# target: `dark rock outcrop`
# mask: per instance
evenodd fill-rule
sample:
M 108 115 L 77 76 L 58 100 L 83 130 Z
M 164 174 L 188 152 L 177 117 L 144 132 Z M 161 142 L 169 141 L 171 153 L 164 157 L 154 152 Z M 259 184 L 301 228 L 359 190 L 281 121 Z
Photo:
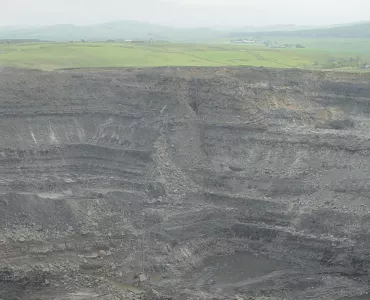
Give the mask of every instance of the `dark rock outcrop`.
M 325 73 L 296 70 L 276 70 L 249 68 L 155 68 L 151 69 L 77 70 L 46 72 L 4 69 L 0 73 L 0 283 L 4 300 L 16 286 L 24 290 L 14 299 L 43 299 L 57 292 L 61 299 L 132 299 L 154 295 L 157 299 L 231 299 L 235 294 L 256 299 L 334 299 L 364 293 L 368 287 L 370 264 L 369 158 L 370 98 L 370 76 L 365 74 Z M 257 261 L 248 256 L 251 265 L 265 265 L 269 259 L 281 261 L 273 272 L 257 275 L 250 269 L 246 280 L 223 281 L 212 266 L 206 266 L 206 259 L 218 255 L 230 257 L 237 252 L 254 253 Z M 131 279 L 143 273 L 148 279 L 135 288 Z

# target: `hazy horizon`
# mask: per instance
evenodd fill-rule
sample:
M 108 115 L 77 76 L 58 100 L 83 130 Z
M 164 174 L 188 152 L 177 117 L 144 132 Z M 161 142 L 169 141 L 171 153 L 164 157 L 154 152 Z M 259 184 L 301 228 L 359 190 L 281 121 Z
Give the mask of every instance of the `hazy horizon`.
M 38 26 L 64 24 L 85 25 L 124 20 L 130 20 L 177 27 L 242 27 L 254 26 L 258 27 L 265 26 L 292 24 L 300 26 L 317 26 L 357 22 L 363 22 L 369 20 L 368 12 L 370 5 L 367 0 L 354 0 L 341 3 L 335 0 L 311 0 L 310 2 L 293 0 L 281 0 L 277 2 L 273 0 L 160 0 L 135 0 L 134 2 L 125 0 L 39 0 L 14 0 L 6 3 L 1 15 L 0 22 L 0 27 L 11 26 Z

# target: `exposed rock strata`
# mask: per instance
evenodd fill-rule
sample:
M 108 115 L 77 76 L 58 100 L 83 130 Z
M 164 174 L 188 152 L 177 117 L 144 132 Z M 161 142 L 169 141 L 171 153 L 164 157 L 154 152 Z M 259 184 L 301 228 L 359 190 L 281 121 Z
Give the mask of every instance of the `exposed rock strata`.
M 369 157 L 370 151 L 370 76 L 302 71 L 237 68 L 160 68 L 156 69 L 94 70 L 73 70 L 46 72 L 3 69 L 0 78 L 0 299 L 163 299 L 163 294 L 178 299 L 231 299 L 235 297 L 273 299 L 338 299 L 367 292 L 370 266 Z M 266 264 L 263 260 L 279 261 L 274 271 L 231 282 L 218 282 L 206 266 L 207 257 L 232 254 L 236 251 L 254 253 L 258 265 Z M 138 289 L 130 285 L 141 274 L 149 279 L 139 285 L 145 293 L 137 296 Z

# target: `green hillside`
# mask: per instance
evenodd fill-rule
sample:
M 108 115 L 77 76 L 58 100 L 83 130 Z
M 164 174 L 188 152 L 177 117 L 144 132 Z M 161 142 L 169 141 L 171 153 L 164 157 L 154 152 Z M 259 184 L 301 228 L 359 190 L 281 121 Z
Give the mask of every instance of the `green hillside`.
M 336 26 L 338 27 L 309 29 L 301 30 L 292 30 L 297 26 L 275 26 L 270 28 L 280 29 L 284 27 L 284 30 L 267 30 L 267 28 L 262 28 L 258 31 L 252 32 L 244 28 L 233 32 L 224 31 L 205 28 L 198 28 L 188 29 L 157 25 L 133 21 L 118 21 L 113 22 L 84 26 L 79 26 L 68 24 L 63 24 L 50 26 L 23 28 L 0 28 L 0 40 L 18 39 L 56 41 L 61 42 L 86 40 L 84 41 L 128 40 L 165 40 L 173 42 L 190 42 L 207 43 L 227 40 L 238 37 L 247 37 L 272 38 L 276 37 L 297 38 L 370 38 L 370 23 Z
M 115 67 L 142 67 L 165 66 L 252 66 L 261 67 L 284 68 L 326 69 L 356 71 L 366 71 L 365 67 L 370 61 L 370 54 L 342 53 L 334 54 L 329 52 L 306 49 L 271 49 L 261 46 L 196 44 L 156 43 L 142 43 L 136 44 L 122 43 L 72 42 L 70 43 L 41 43 L 19 44 L 0 44 L 0 67 L 19 67 L 49 70 L 65 68 Z
M 210 29 L 205 28 L 181 29 L 168 26 L 155 25 L 133 21 L 119 21 L 114 22 L 85 26 L 79 26 L 67 24 L 28 28 L 19 28 L 13 29 L 6 28 L 0 29 L 0 39 L 35 39 L 51 41 L 75 41 L 86 40 L 91 41 L 122 40 L 132 39 L 135 40 L 166 40 L 187 42 L 206 41 L 211 41 L 220 38 L 220 32 Z
M 228 32 L 203 28 L 181 29 L 132 21 L 120 21 L 87 26 L 63 25 L 46 26 L 35 28 L 0 28 L 0 67 L 7 66 L 47 69 L 95 67 L 154 66 L 252 66 L 262 67 L 324 69 L 358 71 L 370 71 L 370 23 L 357 24 L 330 28 L 289 31 L 272 31 L 253 33 L 235 33 L 235 38 Z M 237 38 L 253 37 L 252 45 L 232 42 Z M 126 40 L 133 42 L 122 42 Z
M 231 37 L 249 36 L 270 37 L 289 37 L 312 38 L 370 38 L 370 23 L 360 23 L 362 24 L 342 25 L 333 27 L 302 30 L 286 31 L 264 31 L 248 32 L 236 31 L 230 34 Z

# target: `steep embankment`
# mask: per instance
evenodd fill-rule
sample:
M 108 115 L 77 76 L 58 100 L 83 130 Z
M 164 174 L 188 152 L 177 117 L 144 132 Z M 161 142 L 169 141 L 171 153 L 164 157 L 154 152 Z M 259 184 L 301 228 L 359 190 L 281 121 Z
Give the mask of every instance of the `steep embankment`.
M 2 69 L 0 76 L 0 299 L 136 299 L 140 290 L 155 290 L 174 299 L 230 299 L 234 294 L 272 299 L 337 299 L 366 292 L 370 261 L 369 238 L 370 212 L 368 207 L 369 181 L 370 75 L 307 72 L 298 70 L 279 70 L 236 68 L 158 68 L 151 69 L 99 70 L 45 72 Z M 139 297 L 158 300 L 158 292 L 152 291 Z M 143 282 L 133 288 L 134 277 L 140 275 Z

